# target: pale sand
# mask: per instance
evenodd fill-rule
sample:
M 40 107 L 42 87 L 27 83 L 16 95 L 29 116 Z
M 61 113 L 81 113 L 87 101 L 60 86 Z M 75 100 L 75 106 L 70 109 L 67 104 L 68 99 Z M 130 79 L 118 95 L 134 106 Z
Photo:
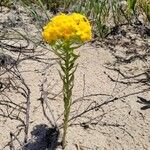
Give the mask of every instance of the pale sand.
M 109 63 L 110 65 L 116 60 L 111 51 L 109 46 L 100 45 L 96 46 L 94 45 L 86 44 L 77 50 L 80 54 L 80 56 L 77 62 L 78 66 L 75 76 L 75 85 L 73 91 L 73 102 L 77 101 L 72 107 L 72 109 L 70 117 L 79 114 L 86 109 L 91 103 L 91 107 L 97 106 L 103 104 L 102 106 L 86 113 L 75 120 L 71 121 L 72 125 L 68 129 L 66 150 L 139 150 L 150 150 L 150 109 L 144 110 L 139 109 L 144 105 L 137 103 L 137 96 L 140 96 L 146 99 L 150 99 L 150 90 L 140 93 L 144 89 L 148 89 L 148 85 L 136 84 L 131 84 L 129 85 L 120 83 L 112 82 L 107 75 L 111 76 L 114 79 L 124 81 L 128 80 L 122 80 L 122 76 L 116 72 L 105 68 Z M 48 80 L 44 85 L 46 90 L 49 92 L 48 97 L 52 97 L 56 94 L 55 99 L 49 99 L 48 102 L 56 120 L 63 113 L 63 102 L 61 90 L 62 90 L 62 84 L 58 72 L 59 67 L 55 61 L 45 60 L 48 58 L 53 58 L 56 56 L 51 52 L 49 52 L 43 56 L 43 61 L 54 64 L 46 69 L 47 64 L 31 60 L 25 60 L 19 64 L 18 68 L 31 91 L 30 128 L 30 132 L 32 131 L 34 126 L 41 124 L 46 124 L 51 127 L 45 117 L 44 117 L 39 99 L 40 97 L 40 84 L 46 79 Z M 0 116 L 0 150 L 10 139 L 9 133 L 15 131 L 18 124 L 18 122 L 13 120 L 7 119 Z M 118 64 L 116 66 L 126 73 L 131 74 L 137 74 L 144 71 L 144 65 L 149 66 L 149 59 L 146 63 L 139 60 L 137 60 L 128 64 Z M 23 97 L 12 91 L 6 90 L 5 94 L 9 96 L 16 103 L 20 103 L 20 101 L 24 101 Z M 124 56 L 124 52 L 129 49 L 123 49 L 120 43 L 113 48 L 118 50 L 114 53 L 120 56 Z M 37 48 L 35 54 L 47 52 L 42 48 Z M 59 126 L 62 122 L 62 117 L 56 122 Z M 23 141 L 23 132 L 19 137 L 20 141 Z M 87 128 L 82 127 L 84 122 L 87 122 Z M 20 147 L 17 148 L 18 142 L 15 142 L 16 150 Z M 0 109 L 4 109 L 4 105 L 0 105 Z M 62 129 L 60 135 L 59 142 L 62 135 Z M 110 103 L 115 97 L 118 98 Z M 50 116 L 48 109 L 46 109 L 49 116 Z M 10 149 L 7 146 L 5 150 Z M 107 101 L 109 103 L 102 104 Z M 36 150 L 43 150 L 40 148 Z

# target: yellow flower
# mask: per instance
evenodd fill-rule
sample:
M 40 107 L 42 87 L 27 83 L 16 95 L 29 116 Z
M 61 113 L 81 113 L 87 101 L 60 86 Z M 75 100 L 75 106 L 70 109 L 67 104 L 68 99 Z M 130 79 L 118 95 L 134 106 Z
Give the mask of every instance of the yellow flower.
M 86 17 L 82 15 L 77 13 L 72 13 L 74 14 L 65 15 L 67 14 L 61 14 L 54 17 L 51 20 L 44 28 L 43 32 L 42 33 L 44 40 L 49 43 L 49 44 L 54 43 L 58 40 L 64 41 L 67 40 L 78 39 L 83 42 L 91 40 L 92 36 L 90 23 Z

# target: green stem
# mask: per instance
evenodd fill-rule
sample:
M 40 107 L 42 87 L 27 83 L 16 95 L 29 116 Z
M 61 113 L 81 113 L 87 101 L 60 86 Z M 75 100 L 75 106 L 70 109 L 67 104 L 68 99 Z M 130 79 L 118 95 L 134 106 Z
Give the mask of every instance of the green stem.
M 71 107 L 72 99 L 72 92 L 74 80 L 74 73 L 76 69 L 76 66 L 74 65 L 76 60 L 79 56 L 74 53 L 74 49 L 77 47 L 74 48 L 70 46 L 72 45 L 70 41 L 65 41 L 67 42 L 61 43 L 55 47 L 54 48 L 55 53 L 60 59 L 60 60 L 59 64 L 62 70 L 62 74 L 60 71 L 60 76 L 63 82 L 63 92 L 64 108 L 64 112 L 63 129 L 62 145 L 63 149 L 64 149 L 66 145 L 66 139 L 68 124 L 70 111 Z
M 71 102 L 72 92 L 72 88 L 70 88 L 72 83 L 73 83 L 73 79 L 70 83 L 70 76 L 69 76 L 72 69 L 73 68 L 68 67 L 70 66 L 70 62 L 72 55 L 71 56 L 69 49 L 71 49 L 67 46 L 66 48 L 65 46 L 65 52 L 66 50 L 65 57 L 65 68 L 63 80 L 64 80 L 64 87 L 63 91 L 64 97 L 64 120 L 63 131 L 62 146 L 64 150 L 66 143 L 66 137 L 68 125 L 69 116 L 70 112 Z

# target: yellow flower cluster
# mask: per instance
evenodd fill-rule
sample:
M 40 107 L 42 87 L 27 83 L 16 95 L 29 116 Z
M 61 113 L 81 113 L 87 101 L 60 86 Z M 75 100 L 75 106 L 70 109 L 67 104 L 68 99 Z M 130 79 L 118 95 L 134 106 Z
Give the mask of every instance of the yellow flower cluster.
M 51 44 L 51 43 L 55 43 L 58 40 L 63 40 L 63 41 L 67 40 L 78 39 L 83 42 L 91 40 L 92 36 L 90 23 L 89 22 L 86 17 L 82 15 L 77 13 L 72 13 L 74 14 L 65 15 L 67 14 L 61 14 L 56 16 L 52 18 L 50 22 L 45 26 L 43 31 L 42 34 L 45 41 Z

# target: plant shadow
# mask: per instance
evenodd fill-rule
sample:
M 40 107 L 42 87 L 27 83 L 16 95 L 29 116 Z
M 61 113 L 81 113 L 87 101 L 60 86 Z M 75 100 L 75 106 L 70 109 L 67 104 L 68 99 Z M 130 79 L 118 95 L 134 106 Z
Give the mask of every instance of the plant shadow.
M 45 124 L 38 124 L 40 125 L 36 125 L 33 129 L 33 131 L 31 131 L 32 139 L 33 139 L 35 140 L 30 140 L 28 143 L 27 147 L 25 147 L 29 150 L 55 150 L 60 143 L 58 141 L 59 135 L 59 131 L 57 127 L 54 127 L 50 128 Z

